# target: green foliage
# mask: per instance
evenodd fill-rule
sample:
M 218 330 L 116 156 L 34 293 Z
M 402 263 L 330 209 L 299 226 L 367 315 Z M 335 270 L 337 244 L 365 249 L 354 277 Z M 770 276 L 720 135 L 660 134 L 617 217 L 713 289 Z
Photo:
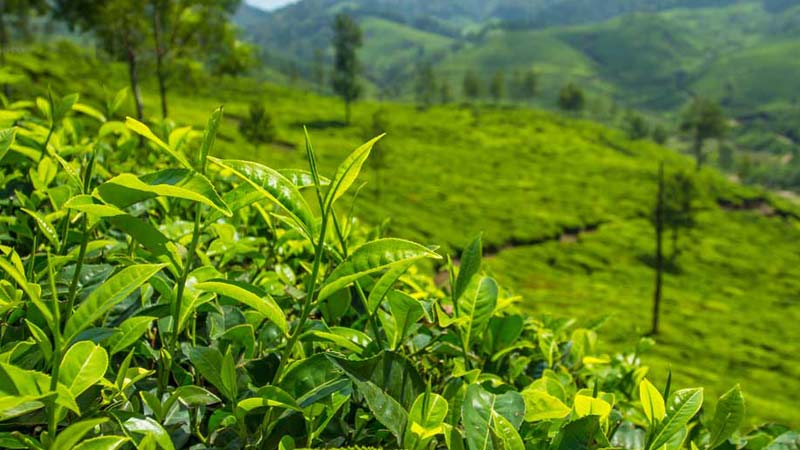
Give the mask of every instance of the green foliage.
M 0 425 L 2 446 L 44 448 L 220 448 L 291 447 L 299 441 L 310 447 L 352 446 L 490 449 L 620 447 L 658 449 L 690 442 L 702 447 L 743 443 L 741 448 L 755 450 L 795 439 L 780 428 L 764 428 L 744 437 L 737 434 L 743 411 L 741 392 L 736 388 L 721 398 L 711 422 L 697 416 L 703 402 L 702 389 L 677 390 L 664 405 L 657 389 L 643 378 L 647 370 L 635 355 L 608 356 L 597 353 L 595 332 L 564 321 L 522 314 L 513 297 L 482 270 L 482 238 L 475 238 L 461 256 L 461 268 L 449 267 L 453 288 L 439 288 L 415 266 L 441 257 L 431 249 L 407 240 L 376 237 L 360 227 L 344 228 L 334 205 L 353 187 L 377 137 L 347 155 L 329 181 L 320 175 L 314 147 L 307 141 L 308 172 L 274 170 L 259 163 L 211 157 L 222 118 L 221 108 L 213 113 L 204 132 L 182 141 L 157 134 L 140 122 L 128 120 L 132 133 L 112 141 L 98 133 L 101 124 L 93 115 L 51 114 L 61 121 L 46 153 L 41 145 L 49 133 L 35 112 L 25 108 L 17 123 L 18 143 L 8 145 L 15 162 L 2 161 L 0 172 L 31 184 L 30 195 L 6 193 L 2 205 L 2 236 L 19 236 L 13 247 L 2 246 L 1 312 L 5 320 L 0 367 Z M 141 145 L 161 150 L 152 167 L 143 167 L 121 156 L 119 147 L 138 144 L 137 134 L 146 138 Z M 134 214 L 152 229 L 152 235 L 133 234 L 116 219 Z M 334 316 L 316 313 L 335 297 L 347 299 L 344 310 Z M 319 208 L 310 208 L 302 189 L 318 200 Z M 80 134 L 62 125 L 67 121 L 80 124 Z M 48 223 L 54 223 L 54 236 L 43 239 Z M 639 445 L 627 445 L 632 436 L 645 436 Z
M 690 136 L 693 143 L 693 151 L 695 155 L 697 167 L 701 166 L 705 158 L 703 147 L 706 140 L 711 139 L 718 139 L 724 136 L 728 128 L 728 124 L 724 112 L 719 104 L 713 101 L 700 97 L 696 97 L 684 113 L 682 119 L 680 128 Z
M 490 83 L 489 88 L 489 93 L 492 98 L 496 103 L 501 101 L 505 95 L 505 78 L 503 72 L 496 72 L 493 77 Z
M 625 128 L 630 138 L 636 140 L 648 137 L 651 133 L 649 125 L 643 116 L 634 112 L 628 112 L 625 117 Z
M 254 102 L 250 104 L 248 116 L 241 121 L 239 125 L 239 132 L 250 142 L 254 144 L 260 144 L 274 142 L 277 132 L 271 115 L 266 110 L 265 106 L 260 102 Z
M 559 91 L 558 104 L 561 109 L 566 111 L 577 112 L 582 110 L 585 105 L 585 99 L 583 91 L 575 83 L 568 83 Z
M 332 78 L 332 87 L 335 93 L 342 98 L 346 106 L 346 122 L 350 122 L 350 104 L 361 96 L 362 88 L 358 79 L 360 68 L 357 53 L 358 48 L 362 46 L 362 31 L 352 18 L 345 14 L 338 14 L 333 23 L 334 34 L 333 45 L 335 50 L 334 67 Z
M 482 91 L 481 86 L 481 82 L 478 76 L 474 71 L 470 70 L 465 73 L 462 84 L 462 92 L 465 97 L 470 100 L 474 100 L 480 97 Z
M 421 64 L 417 68 L 416 79 L 414 88 L 416 101 L 418 106 L 423 109 L 429 107 L 435 100 L 437 84 L 436 83 L 436 78 L 431 64 L 426 62 Z

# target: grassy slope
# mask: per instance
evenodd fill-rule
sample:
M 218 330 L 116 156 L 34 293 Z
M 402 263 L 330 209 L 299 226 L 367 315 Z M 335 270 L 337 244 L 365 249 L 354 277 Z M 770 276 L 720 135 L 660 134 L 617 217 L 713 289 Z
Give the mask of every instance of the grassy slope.
M 404 105 L 358 104 L 353 123 L 367 124 L 378 107 L 387 110 L 389 136 L 376 151 L 384 151 L 387 167 L 382 178 L 382 196 L 377 199 L 375 170 L 370 164 L 363 178 L 369 182 L 357 202 L 356 214 L 374 224 L 391 217 L 390 233 L 452 248 L 462 246 L 472 234 L 483 229 L 487 243 L 498 251 L 489 258 L 488 269 L 520 294 L 529 309 L 576 317 L 585 324 L 612 314 L 600 337 L 608 351 L 630 349 L 648 326 L 653 273 L 647 262 L 654 236 L 646 218 L 655 193 L 656 159 L 665 158 L 669 171 L 692 166 L 688 160 L 647 142 L 630 142 L 618 132 L 590 123 L 532 110 L 482 109 L 477 119 L 469 108 L 447 107 L 421 112 Z M 701 384 L 709 388 L 707 396 L 715 397 L 737 380 L 744 386 L 753 422 L 769 419 L 800 425 L 800 414 L 791 401 L 800 391 L 800 367 L 794 362 L 800 349 L 798 293 L 800 289 L 800 257 L 792 244 L 800 241 L 800 228 L 797 221 L 765 217 L 754 211 L 729 212 L 719 208 L 713 198 L 741 199 L 762 194 L 730 183 L 710 171 L 701 177 L 708 193 L 696 228 L 681 240 L 683 251 L 665 281 L 665 305 L 660 345 L 644 359 L 653 366 L 655 378 L 663 379 L 670 364 L 679 385 Z M 225 102 L 227 116 L 221 130 L 218 153 L 256 158 L 274 167 L 304 167 L 301 124 L 308 124 L 324 171 L 331 173 L 336 163 L 370 133 L 359 126 L 338 127 L 342 107 L 337 100 L 244 81 L 215 84 L 215 90 L 173 95 L 171 107 L 176 120 L 201 126 L 214 106 Z M 294 148 L 249 145 L 236 133 L 237 118 L 245 115 L 247 104 L 257 97 L 267 101 L 283 141 L 295 144 Z M 602 223 L 597 230 L 579 235 L 576 242 L 552 240 L 566 229 Z M 59 67 L 30 53 L 12 56 L 15 61 L 25 59 L 32 71 Z M 122 70 L 112 67 L 103 79 L 114 87 L 123 85 Z M 154 89 L 145 91 L 148 113 L 157 113 Z M 98 87 L 88 76 L 77 86 L 88 92 Z M 36 89 L 50 78 L 41 73 Z M 82 70 L 73 57 L 71 70 Z

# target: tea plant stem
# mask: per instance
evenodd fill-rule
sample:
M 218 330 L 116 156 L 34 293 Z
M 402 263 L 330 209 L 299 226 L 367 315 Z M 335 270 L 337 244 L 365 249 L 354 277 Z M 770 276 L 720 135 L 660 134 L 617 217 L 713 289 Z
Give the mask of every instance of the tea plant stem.
M 71 314 L 75 300 L 79 278 L 88 245 L 88 219 L 85 212 L 82 219 L 81 232 L 81 241 L 80 248 L 72 279 L 69 287 L 66 313 L 68 318 Z
M 51 374 L 50 391 L 53 392 L 57 391 L 62 348 L 61 337 L 61 324 L 60 309 L 56 287 L 55 278 L 50 259 L 50 255 L 48 252 L 48 266 L 49 282 L 51 291 L 54 322 L 52 328 L 54 345 L 53 346 L 53 353 L 51 357 Z M 51 440 L 55 437 L 57 430 L 57 414 L 56 397 L 52 398 L 49 410 L 48 431 Z
M 49 128 L 48 133 L 44 142 L 41 154 L 40 155 L 39 161 L 41 162 L 47 152 L 47 148 L 54 132 L 55 128 L 55 122 L 53 122 Z
M 186 281 L 191 270 L 195 257 L 196 249 L 199 242 L 201 219 L 201 207 L 198 203 L 195 207 L 195 216 L 192 240 L 188 252 L 187 259 L 184 265 L 180 278 L 178 282 L 173 319 L 173 325 L 172 334 L 169 347 L 171 353 L 174 353 L 179 333 L 180 317 L 182 302 L 182 298 L 184 294 Z
M 87 249 L 89 236 L 88 229 L 88 216 L 84 212 L 81 223 L 81 240 L 79 252 L 74 271 L 73 277 L 71 281 L 68 293 L 66 314 L 67 318 L 71 315 L 75 300 L 79 278 Z M 90 192 L 92 175 L 95 156 L 93 152 L 90 157 L 84 172 L 83 187 L 83 192 Z M 63 244 L 66 246 L 66 239 Z
M 31 249 L 29 265 L 28 272 L 28 279 L 33 279 L 35 271 L 35 258 L 36 252 L 38 245 L 38 232 L 34 231 L 33 244 Z
M 284 350 L 273 380 L 273 385 L 279 381 L 288 359 L 291 355 L 311 311 L 313 304 L 313 295 L 316 288 L 316 284 L 319 273 L 323 251 L 325 237 L 327 230 L 329 214 L 324 214 L 321 226 L 320 235 L 316 245 L 314 261 L 310 278 L 307 285 L 305 302 L 302 309 L 298 324 L 295 328 L 290 336 L 288 344 Z
M 354 284 L 359 297 L 365 310 L 367 311 L 368 321 L 372 330 L 380 350 L 384 348 L 384 343 L 382 339 L 378 325 L 374 315 L 369 309 L 368 301 L 366 295 L 357 280 Z M 335 231 L 342 247 L 344 258 L 348 257 L 347 243 L 341 231 L 336 214 L 332 211 Z

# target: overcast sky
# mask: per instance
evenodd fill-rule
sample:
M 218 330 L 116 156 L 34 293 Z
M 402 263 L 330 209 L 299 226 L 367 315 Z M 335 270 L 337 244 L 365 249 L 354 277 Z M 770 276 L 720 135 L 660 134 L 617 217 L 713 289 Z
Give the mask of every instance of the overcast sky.
M 248 4 L 267 10 L 275 9 L 288 4 L 296 2 L 298 0 L 245 0 Z

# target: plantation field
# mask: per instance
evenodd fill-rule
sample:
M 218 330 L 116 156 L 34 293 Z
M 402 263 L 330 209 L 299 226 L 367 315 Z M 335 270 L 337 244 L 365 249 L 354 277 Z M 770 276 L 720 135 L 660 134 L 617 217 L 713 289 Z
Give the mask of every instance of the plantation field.
M 323 173 L 331 174 L 342 158 L 366 138 L 385 130 L 389 136 L 379 143 L 361 179 L 369 181 L 355 200 L 354 215 L 375 226 L 388 219 L 387 234 L 441 246 L 451 254 L 463 248 L 475 234 L 482 231 L 489 272 L 520 296 L 523 309 L 577 318 L 585 326 L 603 319 L 601 349 L 609 352 L 631 350 L 649 327 L 653 274 L 650 263 L 654 242 L 649 217 L 655 199 L 657 160 L 666 160 L 666 171 L 692 170 L 691 160 L 645 141 L 629 141 L 622 132 L 591 123 L 536 110 L 459 106 L 436 107 L 423 113 L 408 105 L 368 103 L 356 104 L 352 126 L 341 124 L 342 106 L 337 100 L 245 80 L 227 80 L 209 88 L 172 93 L 171 106 L 173 120 L 203 128 L 210 111 L 224 102 L 226 111 L 214 153 L 219 156 L 257 160 L 273 167 L 305 167 L 302 125 L 308 125 Z M 679 238 L 680 251 L 666 276 L 663 330 L 656 347 L 642 357 L 654 369 L 650 377 L 662 384 L 670 367 L 676 384 L 706 386 L 709 400 L 717 397 L 739 380 L 746 395 L 750 423 L 772 420 L 800 426 L 800 413 L 792 402 L 800 392 L 800 366 L 796 363 L 800 345 L 798 292 L 800 287 L 799 221 L 783 214 L 796 215 L 799 208 L 771 194 L 736 184 L 709 169 L 699 175 L 702 192 L 696 226 Z M 63 93 L 78 90 L 66 72 L 87 74 L 79 85 L 87 90 L 85 102 L 99 101 L 100 79 L 112 90 L 125 85 L 122 68 L 78 57 L 68 69 L 40 52 L 10 55 L 10 63 L 25 68 L 26 79 L 15 86 L 18 91 L 42 94 L 41 87 L 52 81 L 53 88 Z M 277 127 L 280 144 L 252 146 L 237 133 L 238 120 L 246 116 L 249 101 L 263 100 Z M 145 91 L 146 116 L 156 117 L 157 96 L 152 86 Z M 382 109 L 383 123 L 374 128 L 373 114 Z M 762 208 L 723 207 L 719 205 L 759 204 Z M 383 167 L 374 167 L 378 154 Z

